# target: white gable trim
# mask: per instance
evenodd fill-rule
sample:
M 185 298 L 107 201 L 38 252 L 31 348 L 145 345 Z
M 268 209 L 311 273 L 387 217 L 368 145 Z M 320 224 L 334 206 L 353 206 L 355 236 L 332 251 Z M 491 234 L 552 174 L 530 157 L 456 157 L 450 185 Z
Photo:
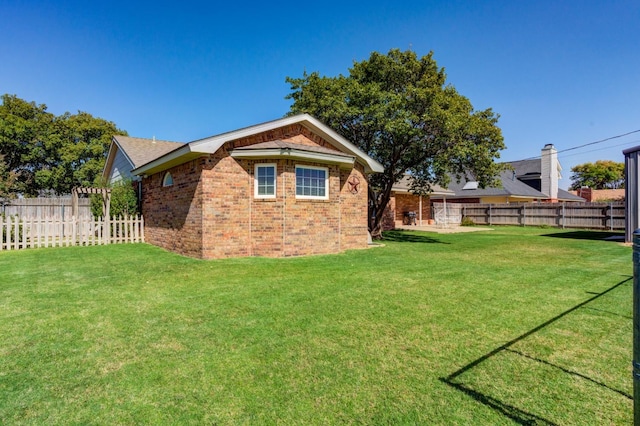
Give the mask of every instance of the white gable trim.
M 352 155 L 365 166 L 365 172 L 383 172 L 384 168 L 381 164 L 371 158 L 350 142 L 312 116 L 305 114 L 301 114 L 276 120 L 194 141 L 182 147 L 138 168 L 132 171 L 137 175 L 143 175 L 158 172 L 204 155 L 213 154 L 227 142 L 294 124 L 300 124 L 316 134 L 322 137 L 342 151 Z

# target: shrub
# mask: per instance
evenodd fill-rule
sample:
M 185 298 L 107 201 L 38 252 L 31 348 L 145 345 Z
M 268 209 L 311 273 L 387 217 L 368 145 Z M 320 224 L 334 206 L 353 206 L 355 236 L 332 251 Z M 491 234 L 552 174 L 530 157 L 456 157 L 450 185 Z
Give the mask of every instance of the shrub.
M 474 226 L 475 224 L 475 222 L 470 217 L 466 217 L 466 216 L 462 218 L 461 222 L 461 226 Z

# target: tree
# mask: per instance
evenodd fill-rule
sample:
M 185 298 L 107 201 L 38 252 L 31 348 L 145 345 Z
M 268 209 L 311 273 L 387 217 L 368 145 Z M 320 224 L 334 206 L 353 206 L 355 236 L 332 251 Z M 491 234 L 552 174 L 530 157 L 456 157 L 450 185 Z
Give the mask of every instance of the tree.
M 12 198 L 13 194 L 12 195 L 11 189 L 13 186 L 16 179 L 16 175 L 14 172 L 10 171 L 7 165 L 4 161 L 4 156 L 0 155 L 0 199 Z
M 616 162 L 609 160 L 599 160 L 594 163 L 586 163 L 574 166 L 571 170 L 572 174 L 571 178 L 572 182 L 571 189 L 576 190 L 582 187 L 589 187 L 593 189 L 613 189 L 624 188 L 624 163 L 620 162 Z
M 76 114 L 65 113 L 59 117 L 47 112 L 47 105 L 24 101 L 14 95 L 4 94 L 0 107 L 0 155 L 4 156 L 7 167 L 15 177 L 10 189 L 13 194 L 18 193 L 28 196 L 35 196 L 43 192 L 52 192 L 58 194 L 69 193 L 74 186 L 91 186 L 101 174 L 113 134 L 127 134 L 116 127 L 114 123 L 80 111 Z
M 304 73 L 302 78 L 285 78 L 293 91 L 285 98 L 294 100 L 289 115 L 306 112 L 320 119 L 384 166 L 385 172 L 371 176 L 369 196 L 369 229 L 374 237 L 380 237 L 383 213 L 390 199 L 392 186 L 408 173 L 412 179 L 412 190 L 418 194 L 428 194 L 432 184 L 447 185 L 451 175 L 458 179 L 465 175 L 477 181 L 481 187 L 491 186 L 498 183 L 496 177 L 504 167 L 494 162 L 504 147 L 501 131 L 497 126 L 498 116 L 490 109 L 475 111 L 469 100 L 457 92 L 453 86 L 447 85 L 444 69 L 438 67 L 431 53 L 418 59 L 414 52 L 393 49 L 386 55 L 374 52 L 367 61 L 354 62 L 348 76 L 326 77 L 314 72 L 310 74 Z

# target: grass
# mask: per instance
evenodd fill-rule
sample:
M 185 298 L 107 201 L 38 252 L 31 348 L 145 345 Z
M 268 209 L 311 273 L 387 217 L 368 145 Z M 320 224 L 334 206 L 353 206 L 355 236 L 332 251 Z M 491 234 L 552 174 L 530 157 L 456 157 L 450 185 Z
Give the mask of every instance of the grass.
M 0 424 L 611 424 L 629 424 L 632 420 L 632 268 L 630 248 L 602 239 L 607 233 L 529 228 L 499 228 L 493 231 L 461 234 L 388 233 L 384 247 L 327 256 L 281 259 L 252 258 L 206 261 L 184 258 L 145 244 L 39 249 L 0 253 Z

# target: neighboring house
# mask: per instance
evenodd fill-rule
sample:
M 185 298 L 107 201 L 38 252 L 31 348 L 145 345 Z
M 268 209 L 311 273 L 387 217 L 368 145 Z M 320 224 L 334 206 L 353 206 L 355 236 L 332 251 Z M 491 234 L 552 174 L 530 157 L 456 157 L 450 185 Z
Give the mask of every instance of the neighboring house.
M 625 197 L 625 189 L 594 189 L 587 187 L 582 187 L 577 190 L 569 192 L 580 197 L 584 198 L 586 202 L 624 201 Z
M 423 219 L 422 224 L 426 224 L 424 218 L 431 219 L 433 214 L 432 207 L 433 203 L 451 202 L 456 203 L 486 203 L 490 204 L 507 203 L 554 202 L 584 202 L 584 199 L 559 188 L 558 183 L 561 178 L 561 166 L 557 158 L 557 151 L 553 145 L 549 144 L 542 149 L 541 158 L 516 161 L 509 163 L 512 170 L 503 171 L 498 177 L 501 185 L 496 187 L 480 188 L 477 182 L 463 179 L 458 183 L 453 175 L 447 189 L 435 186 L 433 192 L 427 197 L 421 197 L 410 193 L 409 177 L 405 177 L 400 183 L 394 186 L 391 200 L 388 209 L 385 213 L 384 229 L 390 229 L 403 223 L 406 212 L 414 211 L 421 214 Z
M 184 144 L 135 138 L 114 137 L 103 175 L 111 182 L 128 176 L 140 182 L 142 210 L 145 220 L 145 238 L 147 242 L 184 255 L 206 259 L 245 256 L 263 256 L 276 257 L 334 253 L 348 249 L 365 248 L 368 244 L 367 210 L 368 174 L 383 171 L 383 167 L 347 140 L 313 117 L 303 114 L 256 125 Z
M 502 172 L 499 176 L 501 185 L 497 187 L 479 188 L 477 182 L 469 181 L 464 179 L 457 183 L 454 177 L 447 188 L 455 192 L 455 196 L 446 196 L 447 200 L 460 203 L 496 203 L 551 202 L 584 202 L 584 199 L 559 188 L 558 183 L 561 178 L 562 169 L 557 157 L 557 151 L 553 145 L 548 144 L 542 149 L 541 158 L 516 161 L 508 163 L 512 169 Z M 442 197 L 433 196 L 432 200 L 442 199 Z

